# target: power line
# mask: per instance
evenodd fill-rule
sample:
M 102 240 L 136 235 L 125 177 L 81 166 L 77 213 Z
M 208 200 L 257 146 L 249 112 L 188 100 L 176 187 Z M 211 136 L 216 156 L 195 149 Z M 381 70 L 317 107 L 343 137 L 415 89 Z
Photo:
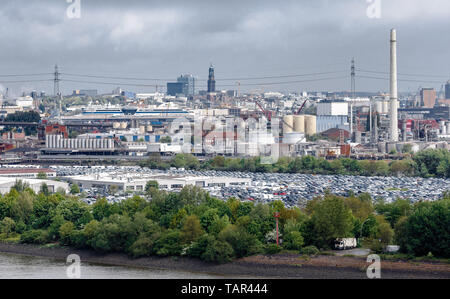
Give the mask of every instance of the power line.
M 39 80 L 23 80 L 7 81 L 0 81 L 0 83 L 21 83 L 38 82 L 42 82 L 53 81 L 53 79 L 43 79 Z
M 423 80 L 406 79 L 398 79 L 398 81 L 409 82 L 427 83 L 435 83 L 442 84 L 442 81 Z M 379 77 L 365 76 L 360 75 L 357 77 L 362 78 L 370 79 L 383 80 L 387 81 L 390 79 L 388 78 L 381 78 Z
M 449 78 L 449 76 L 437 75 L 414 74 L 402 73 L 398 73 L 398 75 L 409 76 L 417 77 L 421 77 L 440 78 Z M 385 72 L 379 71 L 370 70 L 358 69 L 358 71 L 367 73 L 382 74 L 389 74 L 389 72 Z
M 289 78 L 302 77 L 324 75 L 329 74 L 344 73 L 344 71 L 331 71 L 329 72 L 321 72 L 311 73 L 297 74 L 283 75 L 269 76 L 253 77 L 231 78 L 224 78 L 216 79 L 216 81 L 230 81 L 261 80 L 268 79 L 285 78 Z M 65 73 L 61 73 L 62 75 L 78 77 L 105 79 L 129 80 L 144 81 L 170 81 L 175 79 L 173 78 L 169 79 L 165 78 L 156 78 L 128 77 L 106 76 L 83 74 Z M 202 78 L 197 78 L 197 81 L 205 81 L 208 79 Z
M 19 77 L 36 76 L 53 75 L 53 74 L 54 73 L 38 73 L 34 74 L 0 74 L 0 77 Z

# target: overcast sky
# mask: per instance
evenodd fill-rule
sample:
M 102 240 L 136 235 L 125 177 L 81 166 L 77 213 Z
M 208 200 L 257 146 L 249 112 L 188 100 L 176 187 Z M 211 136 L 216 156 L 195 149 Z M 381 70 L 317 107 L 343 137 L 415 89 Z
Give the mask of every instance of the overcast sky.
M 357 69 L 380 72 L 389 72 L 389 32 L 391 28 L 397 28 L 399 73 L 430 75 L 426 77 L 398 76 L 402 78 L 421 81 L 401 81 L 398 88 L 402 91 L 414 91 L 423 85 L 437 88 L 450 78 L 450 0 L 381 0 L 381 18 L 369 18 L 367 14 L 368 0 L 317 0 L 313 1 L 293 0 L 180 0 L 148 1 L 81 0 L 81 19 L 69 18 L 67 14 L 68 3 L 64 0 L 2 0 L 0 10 L 0 84 L 4 89 L 7 85 L 14 94 L 35 89 L 53 93 L 53 82 L 27 82 L 13 83 L 8 81 L 51 79 L 51 75 L 24 77 L 7 77 L 3 75 L 51 73 L 55 64 L 59 65 L 62 73 L 71 74 L 163 79 L 176 77 L 183 73 L 191 73 L 199 78 L 199 90 L 204 88 L 210 62 L 215 68 L 218 89 L 235 89 L 237 78 L 276 76 L 332 72 L 328 74 L 253 80 L 241 80 L 241 90 L 287 91 L 320 90 L 350 90 L 350 60 L 355 57 Z M 61 79 L 113 83 L 165 85 L 166 81 L 145 81 L 68 76 L 63 74 Z M 388 91 L 389 81 L 356 77 L 357 91 Z M 117 86 L 61 81 L 61 88 L 65 94 L 74 89 L 98 88 L 100 92 L 109 92 Z M 155 87 L 122 86 L 126 90 L 154 92 Z M 389 74 L 365 73 L 358 71 L 357 75 L 386 78 Z M 274 85 L 268 84 L 287 81 L 306 81 Z

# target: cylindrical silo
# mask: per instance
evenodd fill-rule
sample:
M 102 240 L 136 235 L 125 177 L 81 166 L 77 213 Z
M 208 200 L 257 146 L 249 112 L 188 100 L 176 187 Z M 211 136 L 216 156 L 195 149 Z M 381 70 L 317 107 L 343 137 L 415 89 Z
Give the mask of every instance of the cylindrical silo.
M 389 102 L 387 101 L 383 101 L 383 106 L 382 113 L 384 114 L 388 114 L 389 112 Z
M 375 107 L 376 112 L 382 114 L 383 112 L 383 102 L 381 101 L 377 101 L 376 100 L 375 105 L 376 109 Z
M 293 132 L 294 124 L 294 119 L 293 115 L 285 115 L 283 119 L 283 133 L 291 133 Z
M 119 129 L 121 125 L 120 122 L 113 122 L 113 128 L 115 129 Z
M 300 133 L 304 133 L 305 131 L 305 116 L 303 115 L 295 115 L 294 118 L 294 131 Z
M 127 122 L 123 122 L 120 124 L 120 128 L 122 129 L 126 129 L 128 125 Z
M 153 131 L 153 127 L 151 125 L 147 125 L 146 129 L 148 133 L 149 132 L 152 132 Z
M 305 132 L 307 136 L 310 136 L 316 134 L 317 131 L 316 126 L 316 116 L 312 115 L 305 115 Z

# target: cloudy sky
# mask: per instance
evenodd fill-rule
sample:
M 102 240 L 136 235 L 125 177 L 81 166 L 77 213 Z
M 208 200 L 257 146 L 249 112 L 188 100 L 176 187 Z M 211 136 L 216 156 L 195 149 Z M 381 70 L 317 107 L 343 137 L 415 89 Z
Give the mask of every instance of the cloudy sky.
M 53 82 L 21 82 L 26 81 L 51 79 L 54 65 L 58 64 L 62 73 L 61 89 L 67 94 L 73 89 L 97 88 L 102 92 L 110 92 L 118 84 L 128 90 L 153 92 L 156 85 L 164 86 L 167 80 L 183 73 L 191 73 L 199 78 L 199 90 L 204 88 L 210 62 L 215 66 L 218 89 L 236 89 L 236 80 L 241 82 L 241 90 L 290 91 L 315 90 L 350 90 L 350 62 L 353 56 L 356 61 L 357 75 L 356 84 L 359 91 L 384 91 L 388 90 L 389 52 L 389 30 L 396 27 L 398 36 L 399 72 L 401 91 L 414 91 L 423 86 L 440 87 L 450 76 L 450 0 L 318 0 L 313 1 L 295 0 L 174 0 L 120 1 L 80 0 L 81 18 L 69 18 L 67 0 L 2 0 L 0 11 L 0 88 L 9 87 L 12 94 L 35 89 L 53 93 Z M 372 9 L 377 1 L 382 5 L 378 19 L 377 11 Z M 42 74 L 34 76 L 11 76 L 9 75 Z M 262 79 L 245 78 L 277 77 Z M 133 86 L 134 83 L 149 86 Z

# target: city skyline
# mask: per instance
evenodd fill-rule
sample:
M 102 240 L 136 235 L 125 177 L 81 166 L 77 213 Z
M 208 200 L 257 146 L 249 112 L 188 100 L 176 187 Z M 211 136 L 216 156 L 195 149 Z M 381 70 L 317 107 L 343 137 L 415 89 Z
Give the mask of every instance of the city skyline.
M 237 89 L 236 81 L 240 81 L 242 93 L 254 90 L 293 92 L 318 90 L 341 91 L 350 90 L 350 62 L 353 56 L 356 61 L 356 91 L 389 91 L 389 41 L 386 34 L 391 28 L 396 28 L 398 33 L 399 92 L 416 91 L 421 87 L 433 87 L 437 92 L 450 78 L 444 62 L 450 60 L 448 51 L 449 41 L 437 33 L 449 26 L 450 4 L 446 1 L 381 1 L 380 18 L 369 16 L 367 10 L 371 4 L 361 0 L 353 0 L 337 3 L 330 1 L 318 1 L 311 3 L 304 1 L 228 1 L 224 3 L 208 1 L 198 1 L 188 4 L 181 1 L 129 1 L 125 4 L 109 0 L 107 8 L 97 2 L 81 0 L 79 19 L 67 17 L 67 1 L 6 1 L 0 12 L 4 45 L 0 50 L 0 75 L 21 74 L 47 74 L 28 77 L 0 76 L 0 89 L 9 88 L 11 94 L 18 95 L 23 91 L 43 90 L 52 95 L 53 82 L 21 82 L 53 78 L 51 73 L 55 64 L 59 64 L 62 75 L 61 90 L 68 95 L 72 90 L 97 88 L 100 92 L 109 92 L 118 86 L 135 91 L 155 91 L 154 85 L 165 87 L 167 82 L 174 81 L 181 74 L 192 74 L 198 78 L 196 90 L 206 90 L 207 70 L 210 63 L 214 64 L 217 89 Z M 79 76 L 65 76 L 64 73 L 107 76 L 162 79 L 158 80 L 110 80 Z M 109 84 L 102 83 L 130 83 L 131 86 Z M 271 76 L 275 78 L 244 80 Z M 132 86 L 138 83 L 149 86 Z

